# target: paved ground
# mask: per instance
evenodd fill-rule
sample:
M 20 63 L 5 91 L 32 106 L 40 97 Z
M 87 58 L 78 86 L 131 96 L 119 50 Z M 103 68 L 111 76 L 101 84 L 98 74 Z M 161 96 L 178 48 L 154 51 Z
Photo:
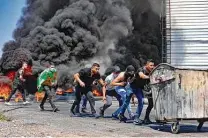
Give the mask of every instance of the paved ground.
M 162 137 L 172 136 L 176 137 L 181 136 L 188 137 L 192 136 L 197 137 L 203 137 L 208 136 L 208 123 L 205 123 L 203 127 L 201 133 L 196 131 L 197 121 L 185 121 L 180 123 L 181 125 L 180 133 L 175 135 L 170 133 L 170 126 L 168 123 L 164 128 L 157 124 L 145 126 L 134 126 L 131 122 L 127 123 L 119 123 L 119 121 L 109 118 L 111 114 L 118 106 L 116 101 L 114 101 L 112 106 L 106 111 L 105 118 L 96 119 L 88 116 L 82 117 L 70 117 L 68 112 L 71 102 L 67 103 L 67 102 L 60 101 L 55 103 L 61 111 L 57 113 L 51 112 L 48 103 L 47 103 L 45 108 L 49 111 L 39 111 L 38 107 L 39 103 L 33 103 L 30 105 L 24 106 L 20 104 L 16 104 L 12 106 L 6 106 L 2 103 L 0 103 L 0 111 L 4 112 L 4 114 L 12 119 L 12 121 L 6 122 L 0 122 L 0 137 L 18 137 L 22 136 L 29 137 L 38 136 L 65 137 L 73 137 L 77 136 L 82 137 L 86 136 L 89 137 L 95 137 L 93 136 L 102 137 L 139 137 L 153 136 Z M 96 103 L 97 110 L 102 105 L 102 101 L 98 100 Z M 154 120 L 154 110 L 151 115 L 151 119 Z M 133 106 L 134 112 L 136 107 Z M 142 118 L 144 114 L 143 112 Z

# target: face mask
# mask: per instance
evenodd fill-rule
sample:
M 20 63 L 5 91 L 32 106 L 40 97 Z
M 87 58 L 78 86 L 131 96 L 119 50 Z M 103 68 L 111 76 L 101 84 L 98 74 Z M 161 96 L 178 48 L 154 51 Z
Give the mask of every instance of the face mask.
M 127 72 L 125 73 L 127 77 L 133 77 L 134 76 L 134 72 Z
M 115 78 L 120 74 L 113 74 L 113 77 Z

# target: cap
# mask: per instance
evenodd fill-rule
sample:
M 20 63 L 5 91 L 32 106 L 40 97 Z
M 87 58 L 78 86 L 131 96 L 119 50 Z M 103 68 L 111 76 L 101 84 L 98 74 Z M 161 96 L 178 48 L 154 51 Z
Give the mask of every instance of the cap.
M 129 65 L 128 67 L 127 65 L 126 72 L 135 72 L 135 68 L 131 65 Z
M 121 72 L 120 67 L 118 66 L 114 66 L 114 72 L 119 73 L 117 72 Z

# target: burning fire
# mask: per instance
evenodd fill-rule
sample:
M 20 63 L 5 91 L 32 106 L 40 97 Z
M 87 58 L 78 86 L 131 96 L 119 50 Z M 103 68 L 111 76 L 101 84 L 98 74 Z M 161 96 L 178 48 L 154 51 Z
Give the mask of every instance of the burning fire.
M 96 96 L 102 96 L 102 93 L 96 89 L 93 90 L 93 95 Z
M 62 88 L 57 88 L 56 93 L 58 95 L 63 95 L 63 93 L 64 93 Z
M 13 81 L 15 77 L 16 72 L 13 70 L 14 71 L 10 71 L 5 74 L 9 79 Z
M 19 91 L 17 94 L 16 92 L 15 98 L 15 102 L 23 101 L 22 95 Z
M 7 84 L 2 82 L 0 82 L 0 97 L 4 97 L 2 98 L 6 99 L 9 97 L 9 93 L 10 94 L 12 89 L 11 84 Z M 10 71 L 8 71 L 5 75 L 12 81 L 14 81 L 15 76 L 16 72 L 17 71 L 12 70 Z M 22 100 L 22 94 L 19 92 L 15 94 L 15 101 L 17 102 Z M 32 67 L 30 66 L 29 65 L 27 69 L 25 69 L 25 74 L 23 75 L 32 75 Z
M 74 91 L 74 89 L 72 88 L 70 88 L 65 91 L 61 88 L 57 88 L 56 93 L 58 95 L 63 95 L 65 93 L 73 93 Z
M 0 85 L 0 97 L 3 97 L 1 98 L 7 99 L 11 91 L 11 86 L 8 84 L 3 83 L 3 84 Z
M 37 92 L 36 91 L 35 96 L 37 102 L 42 101 L 43 98 L 45 94 L 44 92 Z
M 64 92 L 70 93 L 73 93 L 74 91 L 74 89 L 73 88 L 69 88 L 69 89 Z

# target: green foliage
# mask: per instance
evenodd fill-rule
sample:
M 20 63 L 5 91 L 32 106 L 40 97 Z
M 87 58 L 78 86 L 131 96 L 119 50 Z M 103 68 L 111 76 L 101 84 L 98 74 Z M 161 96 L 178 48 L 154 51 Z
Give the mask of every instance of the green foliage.
M 10 121 L 11 119 L 7 117 L 2 113 L 0 111 L 0 121 Z

